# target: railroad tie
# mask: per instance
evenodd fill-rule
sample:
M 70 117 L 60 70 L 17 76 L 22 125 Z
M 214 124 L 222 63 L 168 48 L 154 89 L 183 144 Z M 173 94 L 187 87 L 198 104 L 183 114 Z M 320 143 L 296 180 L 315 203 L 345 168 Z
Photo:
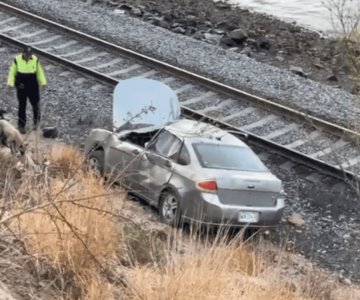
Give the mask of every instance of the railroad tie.
M 9 27 L 6 27 L 0 30 L 0 33 L 4 33 L 20 29 L 29 25 L 28 23 L 24 23 L 16 26 Z
M 349 144 L 349 143 L 342 139 L 341 139 L 334 143 L 330 146 L 322 150 L 320 150 L 316 152 L 309 155 L 311 157 L 315 158 L 323 156 L 331 153 L 335 150 L 345 146 Z
M 60 35 L 55 35 L 46 39 L 35 42 L 28 43 L 32 46 L 37 46 L 39 45 L 49 43 L 60 39 L 63 37 Z
M 215 94 L 215 93 L 210 91 L 208 92 L 203 94 L 197 97 L 191 98 L 187 100 L 180 102 L 184 105 L 194 104 L 203 100 L 210 97 L 214 96 Z
M 21 39 L 25 39 L 34 37 L 47 32 L 47 30 L 46 29 L 42 29 L 34 32 L 22 34 L 18 36 L 15 36 L 15 38 L 20 40 Z
M 240 129 L 245 130 L 250 130 L 257 127 L 261 127 L 274 120 L 279 117 L 275 115 L 269 115 L 257 121 L 244 126 L 240 127 Z
M 109 54 L 106 52 L 101 52 L 99 53 L 98 53 L 92 56 L 83 58 L 79 60 L 75 61 L 74 62 L 74 63 L 79 64 L 80 64 L 92 61 L 98 59 L 100 57 L 102 57 Z
M 43 49 L 45 51 L 49 51 L 58 50 L 66 48 L 70 46 L 72 46 L 78 43 L 77 41 L 70 41 L 65 43 L 64 43 L 60 45 L 56 45 Z
M 270 133 L 264 136 L 263 137 L 267 139 L 273 139 L 297 129 L 299 126 L 298 124 L 292 123 L 284 127 Z
M 349 159 L 343 163 L 337 166 L 339 168 L 343 169 L 347 169 L 358 164 L 360 161 L 360 155 L 358 156 L 357 156 L 353 158 Z
M 204 109 L 198 110 L 199 112 L 204 113 L 204 114 L 209 112 L 212 111 L 220 109 L 230 105 L 230 104 L 234 104 L 234 100 L 230 99 L 226 99 L 228 100 L 223 101 L 216 105 L 208 106 L 210 107 L 205 107 Z
M 114 59 L 108 62 L 101 64 L 97 65 L 91 68 L 95 70 L 104 68 L 115 65 L 123 61 L 123 60 L 119 58 L 115 58 L 117 59 Z
M 118 70 L 110 73 L 106 73 L 105 75 L 108 76 L 115 76 L 125 74 L 130 72 L 141 67 L 139 64 L 135 64 L 125 69 Z
M 223 118 L 221 118 L 221 121 L 226 122 L 232 119 L 243 116 L 247 115 L 257 110 L 255 107 L 248 107 L 244 109 L 233 114 L 227 116 Z
M 18 19 L 14 17 L 11 17 L 2 21 L 0 21 L 0 25 L 3 25 L 16 20 Z
M 77 55 L 83 53 L 92 49 L 93 48 L 89 46 L 85 46 L 78 50 L 68 53 L 67 53 L 60 55 L 61 57 L 66 58 L 68 57 Z
M 293 142 L 289 144 L 284 145 L 284 147 L 291 148 L 296 148 L 308 142 L 321 136 L 321 132 L 317 130 L 316 130 L 312 132 L 304 139 L 300 139 L 296 140 Z

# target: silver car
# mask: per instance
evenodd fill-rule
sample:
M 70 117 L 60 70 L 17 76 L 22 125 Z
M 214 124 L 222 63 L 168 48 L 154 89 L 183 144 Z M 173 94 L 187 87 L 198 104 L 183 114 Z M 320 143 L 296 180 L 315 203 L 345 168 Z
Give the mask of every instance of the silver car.
M 114 176 L 126 187 L 139 196 L 158 208 L 162 220 L 167 224 L 174 225 L 180 222 L 198 222 L 217 225 L 248 225 L 252 227 L 273 226 L 278 224 L 283 214 L 284 204 L 281 181 L 271 173 L 251 149 L 236 136 L 211 125 L 196 121 L 180 118 L 180 106 L 175 93 L 170 88 L 159 82 L 140 78 L 120 82 L 114 94 L 114 131 L 99 129 L 92 130 L 86 142 L 85 151 L 90 163 L 102 173 Z M 142 87 L 137 89 L 134 96 L 131 91 L 135 87 Z M 157 93 L 156 97 L 149 96 L 153 91 Z M 159 94 L 159 90 L 167 91 Z M 135 113 L 137 106 L 139 113 Z M 133 103 L 136 99 L 137 105 Z

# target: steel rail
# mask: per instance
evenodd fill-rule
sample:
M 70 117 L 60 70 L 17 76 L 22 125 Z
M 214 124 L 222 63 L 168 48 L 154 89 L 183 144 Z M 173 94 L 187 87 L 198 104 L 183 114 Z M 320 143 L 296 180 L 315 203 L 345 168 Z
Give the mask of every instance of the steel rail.
M 53 21 L 4 3 L 0 1 L 0 9 L 14 14 L 18 14 L 32 20 L 59 30 L 64 31 L 72 35 L 85 41 L 124 55 L 131 58 L 142 61 L 146 64 L 169 73 L 175 74 L 179 77 L 189 80 L 194 80 L 202 85 L 233 97 L 248 101 L 266 109 L 280 113 L 283 115 L 299 121 L 308 123 L 315 127 L 319 127 L 331 133 L 344 137 L 355 136 L 360 138 L 360 133 L 350 129 L 330 122 L 308 114 L 285 106 L 255 95 L 194 73 L 170 64 L 153 58 L 127 48 L 120 46 L 71 28 Z
M 13 13 L 20 14 L 41 23 L 70 33 L 78 38 L 84 39 L 88 42 L 94 43 L 99 46 L 110 49 L 113 51 L 119 51 L 124 55 L 137 59 L 170 73 L 173 73 L 188 80 L 192 79 L 221 92 L 242 98 L 251 99 L 251 102 L 257 102 L 264 107 L 270 106 L 281 112 L 287 116 L 292 116 L 303 121 L 310 122 L 313 126 L 317 126 L 342 135 L 360 136 L 359 133 L 351 130 L 308 115 L 245 92 L 190 72 L 130 50 L 78 31 L 65 26 L 21 10 L 0 2 L 0 9 L 4 9 L 9 10 Z M 242 136 L 246 135 L 248 143 L 259 145 L 263 147 L 269 148 L 291 160 L 308 166 L 324 174 L 336 177 L 341 180 L 348 181 L 358 180 L 358 175 L 304 154 L 293 149 L 288 148 L 249 132 L 238 128 L 222 121 L 214 119 L 182 105 L 181 109 L 184 116 L 214 124 L 220 128 L 231 131 L 235 134 Z M 119 80 L 101 73 L 85 67 L 61 57 L 33 46 L 34 52 L 50 60 L 80 72 L 98 80 L 114 86 L 119 82 Z M 0 38 L 9 44 L 24 48 L 27 44 L 1 33 Z

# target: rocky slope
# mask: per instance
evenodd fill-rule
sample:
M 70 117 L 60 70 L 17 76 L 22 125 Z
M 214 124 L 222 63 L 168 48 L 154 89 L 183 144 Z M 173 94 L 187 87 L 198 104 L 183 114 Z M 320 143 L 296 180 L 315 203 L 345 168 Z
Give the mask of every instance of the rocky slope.
M 353 93 L 358 91 L 357 84 L 352 75 L 341 44 L 337 39 L 327 38 L 320 33 L 303 28 L 293 23 L 287 23 L 267 15 L 232 6 L 224 1 L 215 2 L 207 0 L 194 1 L 188 0 L 166 1 L 127 0 L 123 1 L 94 0 L 86 2 L 92 5 L 106 6 L 110 10 L 129 15 L 149 23 L 166 29 L 178 34 L 184 35 L 232 51 L 246 55 L 258 61 L 267 63 L 281 68 L 287 69 L 300 76 L 321 82 L 329 85 L 341 87 Z

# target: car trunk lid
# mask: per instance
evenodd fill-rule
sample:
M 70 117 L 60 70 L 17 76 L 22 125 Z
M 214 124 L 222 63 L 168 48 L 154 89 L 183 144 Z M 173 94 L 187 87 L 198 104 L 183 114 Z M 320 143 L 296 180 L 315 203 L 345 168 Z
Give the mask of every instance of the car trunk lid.
M 226 176 L 220 176 L 216 178 L 218 190 L 219 199 L 221 203 L 229 205 L 250 206 L 254 207 L 258 206 L 263 207 L 268 207 L 275 206 L 277 198 L 282 187 L 281 185 L 281 181 L 270 173 L 266 172 L 258 172 L 260 173 L 231 171 L 229 176 L 229 172 Z

